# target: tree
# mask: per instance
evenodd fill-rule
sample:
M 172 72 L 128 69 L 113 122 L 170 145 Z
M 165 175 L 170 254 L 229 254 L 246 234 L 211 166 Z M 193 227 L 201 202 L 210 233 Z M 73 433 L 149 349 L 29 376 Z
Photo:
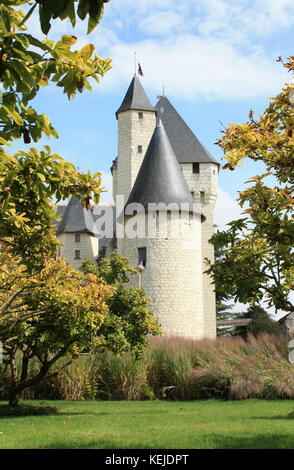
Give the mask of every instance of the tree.
M 240 315 L 240 318 L 250 318 L 252 321 L 248 326 L 244 327 L 240 326 L 235 329 L 234 335 L 238 335 L 242 336 L 246 338 L 248 333 L 253 334 L 256 338 L 259 334 L 264 333 L 273 334 L 277 335 L 281 334 L 285 334 L 285 330 L 284 326 L 278 323 L 269 316 L 265 309 L 258 305 L 255 305 L 248 308 L 246 312 Z
M 291 97 L 294 93 L 294 84 L 286 84 L 279 95 L 272 100 L 264 113 L 255 120 L 252 109 L 249 114 L 249 121 L 241 125 L 231 124 L 223 132 L 223 137 L 217 141 L 223 150 L 227 161 L 223 168 L 233 171 L 247 158 L 255 162 L 264 162 L 265 172 L 249 179 L 250 186 L 239 192 L 239 204 L 244 210 L 245 218 L 230 222 L 228 230 L 214 234 L 210 241 L 216 249 L 223 249 L 224 257 L 213 265 L 207 260 L 209 266 L 207 273 L 211 274 L 216 285 L 242 303 L 258 304 L 262 299 L 270 307 L 274 306 L 276 310 L 293 311 L 293 304 L 289 296 L 294 284 L 294 259 L 293 255 L 294 229 L 293 213 L 294 201 L 293 193 L 294 185 L 294 110 Z M 290 57 L 284 66 L 294 72 L 294 57 Z M 265 184 L 265 180 L 270 176 L 275 179 L 275 188 Z
M 144 290 L 128 285 L 130 276 L 136 275 L 136 269 L 130 265 L 129 260 L 113 252 L 109 259 L 101 259 L 97 267 L 91 260 L 85 260 L 80 269 L 86 273 L 92 273 L 96 275 L 98 279 L 103 279 L 106 283 L 111 285 L 115 289 L 113 295 L 107 299 L 109 314 L 106 320 L 101 327 L 101 335 L 108 339 L 107 345 L 115 352 L 126 351 L 131 349 L 136 356 L 139 356 L 147 343 L 147 335 L 157 335 L 162 332 L 152 312 L 147 306 L 150 299 L 146 298 Z
M 230 309 L 232 309 L 233 305 L 229 303 L 232 299 L 232 297 L 223 286 L 219 283 L 215 284 L 216 304 L 216 319 L 221 321 L 226 320 L 231 320 L 237 317 L 239 313 L 234 312 Z M 219 263 L 222 259 L 224 255 L 223 251 L 220 247 L 215 247 L 214 252 L 214 263 Z M 223 326 L 217 329 L 217 335 L 229 335 L 234 331 L 234 327 L 227 327 Z
M 8 379 L 9 406 L 18 406 L 23 390 L 34 385 L 47 376 L 51 369 L 62 357 L 67 356 L 67 363 L 58 367 L 54 373 L 70 364 L 77 355 L 86 348 L 92 349 L 106 342 L 107 334 L 100 335 L 101 328 L 105 320 L 111 326 L 111 320 L 108 316 L 107 298 L 113 294 L 113 289 L 103 281 L 92 274 L 83 274 L 68 266 L 62 257 L 55 261 L 51 259 L 43 270 L 31 276 L 24 265 L 8 252 L 2 252 L 0 260 L 0 302 L 1 306 L 0 325 L 0 334 L 3 350 L 3 361 Z M 30 371 L 30 362 L 34 360 L 34 372 Z M 36 371 L 36 358 L 38 367 Z
M 52 21 L 57 18 L 64 19 L 68 17 L 74 27 L 77 15 L 83 20 L 88 17 L 88 34 L 97 25 L 103 13 L 103 0 L 33 0 L 29 3 L 25 0 L 5 0 L 0 4 L 0 79 L 4 89 L 2 106 L 0 110 L 0 208 L 1 214 L 0 241 L 9 244 L 12 253 L 21 257 L 29 269 L 41 269 L 44 264 L 44 258 L 55 255 L 57 241 L 52 223 L 55 213 L 51 198 L 56 197 L 57 201 L 68 198 L 75 194 L 88 209 L 93 193 L 95 204 L 99 201 L 101 173 L 83 175 L 70 163 L 65 161 L 47 146 L 40 152 L 34 148 L 12 154 L 8 153 L 6 148 L 13 141 L 22 137 L 25 143 L 37 142 L 43 135 L 58 137 L 57 133 L 46 114 L 39 114 L 30 104 L 40 89 L 54 83 L 64 91 L 70 99 L 85 89 L 91 89 L 90 79 L 98 80 L 110 67 L 110 59 L 102 59 L 97 55 L 93 44 L 88 44 L 80 50 L 72 50 L 77 38 L 71 35 L 64 35 L 57 43 L 47 38 L 41 41 L 27 32 L 26 21 L 38 7 L 41 27 L 44 34 L 48 33 Z M 23 5 L 27 14 L 21 9 Z

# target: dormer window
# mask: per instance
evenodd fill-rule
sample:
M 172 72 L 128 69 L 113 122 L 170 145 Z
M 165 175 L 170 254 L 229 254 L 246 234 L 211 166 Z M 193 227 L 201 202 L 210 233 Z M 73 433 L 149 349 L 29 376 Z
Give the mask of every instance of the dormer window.
M 139 152 L 137 153 L 142 153 L 142 145 L 138 145 L 137 151 Z
M 199 163 L 193 163 L 193 167 L 192 169 L 193 173 L 198 173 L 200 172 Z

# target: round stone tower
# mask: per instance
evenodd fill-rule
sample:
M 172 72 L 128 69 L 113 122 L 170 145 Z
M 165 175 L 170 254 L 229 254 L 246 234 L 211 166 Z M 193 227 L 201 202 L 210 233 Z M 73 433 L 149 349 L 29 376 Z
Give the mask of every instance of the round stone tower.
M 117 239 L 117 251 L 128 258 L 134 266 L 140 266 L 144 269 L 137 274 L 148 298 L 152 298 L 150 306 L 163 329 L 164 335 L 176 335 L 197 338 L 203 338 L 204 326 L 202 294 L 201 218 L 204 219 L 193 200 L 191 193 L 183 175 L 162 123 L 159 121 L 156 127 L 124 210 L 124 236 Z

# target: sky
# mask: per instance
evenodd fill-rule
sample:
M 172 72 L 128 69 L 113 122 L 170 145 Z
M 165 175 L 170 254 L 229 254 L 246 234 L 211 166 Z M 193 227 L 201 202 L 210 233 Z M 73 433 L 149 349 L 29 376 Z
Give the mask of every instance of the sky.
M 101 58 L 112 58 L 112 68 L 101 80 L 99 85 L 93 84 L 93 91 L 80 93 L 70 102 L 60 89 L 54 86 L 43 88 L 34 104 L 39 112 L 46 112 L 59 134 L 59 140 L 44 138 L 37 147 L 49 144 L 54 151 L 83 170 L 102 171 L 102 185 L 109 191 L 102 194 L 101 203 L 112 203 L 110 166 L 117 155 L 117 123 L 115 112 L 120 105 L 135 72 L 135 52 L 144 74 L 140 80 L 153 106 L 164 90 L 167 97 L 200 141 L 222 165 L 222 150 L 215 143 L 221 136 L 221 130 L 231 122 L 240 123 L 247 121 L 250 109 L 254 110 L 256 116 L 264 111 L 269 101 L 291 77 L 276 59 L 280 56 L 284 58 L 293 54 L 292 43 L 294 24 L 294 4 L 292 0 L 207 0 L 111 0 L 105 7 L 105 12 L 100 24 L 90 35 L 86 35 L 87 23 L 78 21 L 74 30 L 69 21 L 55 21 L 48 35 L 49 39 L 57 39 L 63 34 L 75 34 L 78 38 L 76 48 L 92 42 Z M 247 162 L 244 166 L 234 172 L 219 170 L 219 191 L 214 222 L 221 228 L 232 219 L 240 217 L 240 209 L 235 201 L 249 177 L 257 174 L 263 169 L 255 163 Z M 28 23 L 29 31 L 42 38 L 37 15 L 33 14 Z
M 248 120 L 249 110 L 253 109 L 256 116 L 264 111 L 270 101 L 291 78 L 276 59 L 281 55 L 284 59 L 293 54 L 294 10 L 294 0 L 112 0 L 105 5 L 105 12 L 100 24 L 90 35 L 86 36 L 87 24 L 78 20 L 74 30 L 68 20 L 62 21 L 56 20 L 48 34 L 49 39 L 58 39 L 63 34 L 73 34 L 78 37 L 77 48 L 92 42 L 101 58 L 112 58 L 112 68 L 101 80 L 99 85 L 93 84 L 93 91 L 80 93 L 70 103 L 59 87 L 51 86 L 43 88 L 33 104 L 39 112 L 46 112 L 60 136 L 58 140 L 44 138 L 34 146 L 50 145 L 52 150 L 73 163 L 83 171 L 102 171 L 102 185 L 109 191 L 102 194 L 101 203 L 112 203 L 112 181 L 110 168 L 117 155 L 117 123 L 115 112 L 121 104 L 135 71 L 134 52 L 142 68 L 144 76 L 140 80 L 153 106 L 164 90 L 167 97 L 200 141 L 222 165 L 223 152 L 215 143 L 221 136 L 221 129 L 231 123 L 242 123 Z M 215 223 L 222 229 L 228 221 L 241 217 L 241 211 L 236 202 L 238 191 L 243 190 L 248 178 L 262 172 L 262 167 L 255 163 L 248 162 L 235 172 L 219 169 L 219 191 L 215 214 Z M 28 22 L 29 32 L 43 38 L 35 12 Z M 18 142 L 15 148 L 23 148 L 22 144 Z

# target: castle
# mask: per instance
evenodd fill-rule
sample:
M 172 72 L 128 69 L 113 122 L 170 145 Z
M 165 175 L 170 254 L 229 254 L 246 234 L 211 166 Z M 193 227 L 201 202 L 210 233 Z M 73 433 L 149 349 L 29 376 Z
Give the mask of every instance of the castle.
M 111 167 L 113 179 L 113 197 L 116 206 L 97 206 L 89 210 L 83 209 L 75 196 L 67 206 L 58 206 L 58 213 L 63 217 L 57 227 L 57 236 L 62 244 L 58 255 L 64 256 L 74 268 L 79 268 L 83 259 L 89 258 L 95 261 L 115 251 L 129 259 L 132 265 L 138 268 L 138 277 L 134 276 L 131 282 L 143 287 L 147 297 L 152 298 L 150 306 L 162 327 L 164 335 L 177 335 L 196 338 L 214 338 L 216 334 L 216 312 L 214 287 L 210 279 L 204 272 L 207 268 L 204 259 L 214 259 L 213 246 L 207 243 L 213 233 L 213 215 L 217 194 L 219 164 L 202 145 L 165 96 L 160 97 L 154 108 L 151 104 L 138 77 L 135 75 L 116 114 L 118 125 L 118 155 Z

